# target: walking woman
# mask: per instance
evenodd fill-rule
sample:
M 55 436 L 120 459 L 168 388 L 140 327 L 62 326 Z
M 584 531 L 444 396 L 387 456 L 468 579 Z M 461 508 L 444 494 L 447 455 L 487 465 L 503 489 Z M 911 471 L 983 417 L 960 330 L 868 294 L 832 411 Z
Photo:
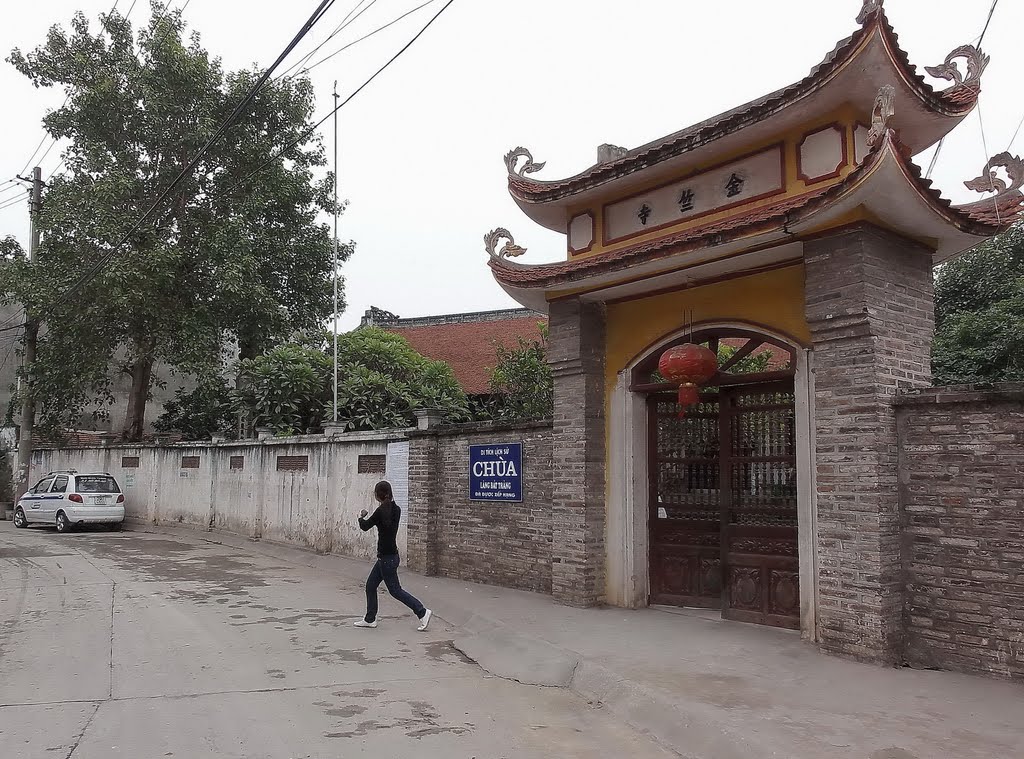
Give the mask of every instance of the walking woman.
M 378 605 L 377 591 L 381 582 L 384 582 L 391 596 L 411 609 L 420 620 L 419 631 L 426 631 L 432 616 L 431 610 L 425 608 L 421 602 L 401 587 L 397 572 L 400 562 L 396 539 L 402 511 L 394 500 L 391 483 L 382 480 L 375 487 L 374 494 L 379 506 L 369 518 L 367 510 L 362 510 L 358 522 L 364 532 L 376 526 L 378 533 L 378 558 L 365 582 L 367 607 L 365 618 L 354 623 L 357 628 L 376 628 Z

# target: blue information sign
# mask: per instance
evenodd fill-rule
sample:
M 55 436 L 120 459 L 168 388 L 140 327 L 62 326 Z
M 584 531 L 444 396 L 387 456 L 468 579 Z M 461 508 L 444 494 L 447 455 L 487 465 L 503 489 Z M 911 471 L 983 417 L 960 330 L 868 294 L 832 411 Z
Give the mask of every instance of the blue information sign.
M 523 501 L 522 473 L 522 443 L 505 443 L 489 445 L 470 446 L 470 501 L 497 501 L 518 503 Z

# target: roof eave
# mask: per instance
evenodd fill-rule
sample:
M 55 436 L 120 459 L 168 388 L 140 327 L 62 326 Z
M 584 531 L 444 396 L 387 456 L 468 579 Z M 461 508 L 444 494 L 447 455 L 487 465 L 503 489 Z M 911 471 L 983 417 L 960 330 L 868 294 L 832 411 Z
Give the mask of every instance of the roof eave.
M 802 205 L 779 204 L 777 212 L 771 210 L 751 224 L 732 227 L 714 224 L 700 230 L 691 230 L 631 249 L 611 260 L 605 255 L 569 262 L 528 266 L 493 257 L 490 263 L 495 279 L 520 302 L 510 288 L 517 292 L 582 287 L 628 269 L 702 250 L 750 249 L 809 232 L 863 206 L 885 221 L 892 230 L 919 239 L 932 238 L 936 262 L 943 261 L 1008 228 L 1024 214 L 1024 198 L 1015 187 L 991 202 L 1000 215 L 996 224 L 978 203 L 959 208 L 941 197 L 910 159 L 895 133 L 889 129 L 872 149 L 861 166 L 839 184 L 806 198 Z M 895 192 L 903 199 L 917 201 L 913 209 L 890 199 Z M 872 181 L 885 179 L 885 187 Z
M 593 166 L 567 179 L 541 181 L 509 169 L 509 192 L 526 214 L 540 224 L 556 231 L 565 232 L 565 215 L 560 209 L 580 193 L 629 176 L 671 158 L 677 157 L 719 140 L 739 130 L 768 119 L 825 87 L 844 69 L 870 48 L 870 44 L 875 37 L 882 43 L 894 73 L 924 109 L 946 121 L 938 137 L 931 136 L 931 144 L 952 129 L 975 108 L 980 90 L 980 81 L 970 79 L 965 83 L 940 92 L 927 83 L 910 62 L 908 54 L 898 45 L 898 36 L 880 7 L 866 16 L 860 30 L 838 44 L 832 52 L 801 81 L 701 123 L 629 151 L 615 160 Z M 914 145 L 915 152 L 925 149 L 928 145 Z M 548 205 L 554 205 L 559 211 L 543 209 Z

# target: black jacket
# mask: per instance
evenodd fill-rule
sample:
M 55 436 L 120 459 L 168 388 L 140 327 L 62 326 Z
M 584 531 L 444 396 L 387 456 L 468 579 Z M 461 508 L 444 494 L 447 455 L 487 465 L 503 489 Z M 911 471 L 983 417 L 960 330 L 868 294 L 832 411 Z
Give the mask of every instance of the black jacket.
M 360 517 L 358 521 L 361 529 L 366 532 L 376 526 L 378 532 L 378 544 L 377 553 L 378 557 L 399 555 L 396 541 L 401 515 L 401 508 L 393 501 L 381 504 L 371 515 L 365 518 Z M 391 520 L 385 520 L 382 516 L 382 509 L 391 509 Z

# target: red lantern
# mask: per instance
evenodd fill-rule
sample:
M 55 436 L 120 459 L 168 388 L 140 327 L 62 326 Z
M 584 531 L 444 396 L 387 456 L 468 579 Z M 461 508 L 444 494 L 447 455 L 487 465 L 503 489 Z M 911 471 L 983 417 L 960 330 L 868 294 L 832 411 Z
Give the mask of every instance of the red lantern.
M 697 403 L 699 399 L 699 386 L 714 377 L 718 370 L 717 356 L 708 348 L 690 343 L 686 343 L 667 350 L 660 358 L 658 369 L 660 375 L 670 382 L 679 384 L 678 400 L 682 408 L 680 416 L 684 416 L 686 408 Z

